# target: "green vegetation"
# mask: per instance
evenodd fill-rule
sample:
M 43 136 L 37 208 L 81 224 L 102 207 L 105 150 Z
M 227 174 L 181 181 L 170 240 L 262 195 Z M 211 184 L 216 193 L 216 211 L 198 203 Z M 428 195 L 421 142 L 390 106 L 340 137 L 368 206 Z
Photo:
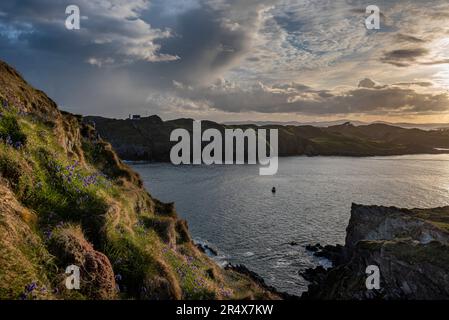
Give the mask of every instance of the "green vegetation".
M 249 128 L 278 129 L 278 138 L 279 156 L 295 156 L 299 155 L 316 156 L 353 156 L 357 157 L 414 154 L 427 154 L 446 153 L 449 146 L 449 136 L 447 130 L 436 130 L 428 131 L 416 129 L 406 129 L 384 124 L 375 124 L 356 126 L 349 123 L 328 127 L 267 125 L 259 127 L 252 125 L 225 125 L 209 121 L 202 121 L 202 130 L 213 128 L 222 131 L 226 129 L 240 129 L 245 130 Z M 113 142 L 114 147 L 122 158 L 127 160 L 168 161 L 171 148 L 170 133 L 177 128 L 192 130 L 193 119 L 182 119 L 163 121 L 157 116 L 142 117 L 139 121 L 112 119 L 97 117 L 86 117 L 86 122 L 94 122 L 96 127 L 101 136 Z
M 8 114 L 1 117 L 0 122 L 0 139 L 8 144 L 13 145 L 16 147 L 20 147 L 21 145 L 25 144 L 26 140 L 26 136 L 21 130 L 17 121 L 17 119 L 13 116 Z
M 413 214 L 417 217 L 421 219 L 425 220 L 431 223 L 437 227 L 449 233 L 449 207 L 440 207 L 442 208 L 426 209 L 416 209 L 412 210 Z
M 122 163 L 108 143 L 100 139 L 92 127 L 81 123 L 81 118 L 57 110 L 55 104 L 41 92 L 30 87 L 6 65 L 0 61 L 0 257 L 0 299 L 184 299 L 270 298 L 277 298 L 276 294 L 267 291 L 248 277 L 235 272 L 220 269 L 192 243 L 185 223 L 177 218 L 173 205 L 162 203 L 150 196 L 143 188 L 139 176 Z M 71 264 L 79 265 L 82 279 L 81 290 L 75 291 L 65 289 L 65 268 Z

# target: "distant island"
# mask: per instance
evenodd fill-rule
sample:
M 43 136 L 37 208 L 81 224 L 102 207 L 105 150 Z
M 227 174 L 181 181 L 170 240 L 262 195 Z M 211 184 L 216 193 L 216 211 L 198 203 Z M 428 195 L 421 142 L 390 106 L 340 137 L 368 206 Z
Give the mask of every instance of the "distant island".
M 382 123 L 376 123 L 357 126 L 349 122 L 325 127 L 317 127 L 309 125 L 268 125 L 258 126 L 254 124 L 222 124 L 210 121 L 202 121 L 202 129 L 215 128 L 223 132 L 226 128 L 237 129 L 256 128 L 279 129 L 279 156 L 350 156 L 354 157 L 385 156 L 415 154 L 434 154 L 449 153 L 449 129 L 424 130 L 415 128 L 405 128 Z M 137 117 L 127 119 L 112 119 L 95 116 L 84 117 L 84 122 L 94 125 L 96 130 L 102 138 L 109 141 L 122 159 L 134 161 L 168 162 L 170 150 L 174 143 L 170 141 L 170 133 L 177 128 L 183 128 L 191 131 L 193 119 L 180 119 L 164 121 L 159 116 Z
M 320 121 L 303 121 L 305 122 L 297 121 L 254 121 L 250 120 L 240 121 L 229 121 L 222 123 L 228 125 L 232 125 L 253 124 L 259 126 L 277 125 L 286 126 L 303 126 L 326 127 L 340 125 L 348 122 L 356 126 L 366 125 L 373 124 L 382 124 L 409 129 L 434 130 L 445 129 L 449 129 L 449 123 L 422 123 L 400 122 L 395 122 L 379 121 L 369 122 L 357 120 L 345 119 L 338 119 L 340 120 Z

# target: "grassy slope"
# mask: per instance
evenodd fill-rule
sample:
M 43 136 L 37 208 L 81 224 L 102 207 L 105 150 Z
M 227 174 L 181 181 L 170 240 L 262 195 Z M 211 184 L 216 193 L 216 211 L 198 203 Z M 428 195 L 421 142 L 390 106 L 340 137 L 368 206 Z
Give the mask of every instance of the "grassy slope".
M 119 160 L 109 144 L 98 138 L 93 128 L 82 124 L 78 117 L 58 111 L 55 104 L 45 94 L 30 87 L 12 68 L 0 62 L 0 265 L 0 299 L 113 299 L 117 298 L 134 299 L 201 299 L 278 298 L 247 277 L 230 270 L 222 270 L 192 244 L 185 222 L 178 219 L 172 205 L 164 204 L 153 198 L 143 188 L 139 177 Z M 81 291 L 65 290 L 65 268 L 72 263 L 80 265 L 82 277 Z

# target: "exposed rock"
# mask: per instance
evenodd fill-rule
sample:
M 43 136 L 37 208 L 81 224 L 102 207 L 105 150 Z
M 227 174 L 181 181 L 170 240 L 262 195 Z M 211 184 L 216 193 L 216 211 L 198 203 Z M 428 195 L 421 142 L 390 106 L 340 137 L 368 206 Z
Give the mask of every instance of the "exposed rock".
M 345 246 L 340 248 L 325 247 L 322 252 L 334 252 L 335 267 L 325 270 L 320 267 L 314 270 L 306 270 L 302 275 L 311 282 L 308 292 L 304 293 L 302 298 L 307 299 L 441 299 L 449 299 L 449 250 L 448 237 L 449 207 L 430 209 L 403 209 L 372 206 L 364 206 L 353 204 L 350 221 L 348 226 Z M 366 283 L 367 276 L 366 268 L 371 265 L 377 266 L 380 271 L 380 289 L 367 290 Z
M 314 283 L 318 282 L 318 283 L 323 280 L 326 274 L 326 270 L 323 266 L 319 266 L 315 268 L 310 268 L 298 273 L 300 274 L 304 279 L 312 283 Z
M 412 210 L 406 209 L 400 209 L 392 207 L 368 206 L 364 206 L 353 204 L 351 212 L 351 216 L 347 230 L 346 243 L 346 247 L 353 247 L 359 240 L 389 240 L 397 238 L 410 238 L 424 244 L 429 243 L 434 240 L 444 243 L 449 243 L 449 232 L 438 226 L 438 222 L 442 223 L 449 213 L 445 208 L 434 208 L 427 211 L 437 213 L 432 216 L 425 217 L 426 211 L 417 209 Z
M 310 244 L 305 246 L 306 250 L 313 252 L 317 252 L 321 250 L 322 250 L 323 246 L 322 248 L 321 244 L 318 243 L 314 245 L 310 245 Z
M 225 266 L 225 270 L 232 270 L 249 277 L 254 281 L 261 287 L 268 291 L 269 292 L 271 292 L 275 293 L 283 299 L 288 300 L 295 300 L 300 298 L 298 297 L 284 292 L 280 292 L 275 288 L 266 284 L 265 280 L 259 275 L 256 273 L 248 269 L 245 265 L 241 264 L 234 265 L 230 263 L 229 264 Z
M 340 245 L 333 246 L 329 245 L 327 245 L 318 250 L 313 254 L 316 256 L 325 258 L 329 260 L 335 265 L 335 264 L 339 264 L 341 260 L 344 255 L 344 251 L 342 246 Z
M 197 243 L 195 244 L 198 249 L 209 256 L 213 257 L 218 255 L 218 252 L 206 244 L 204 243 Z

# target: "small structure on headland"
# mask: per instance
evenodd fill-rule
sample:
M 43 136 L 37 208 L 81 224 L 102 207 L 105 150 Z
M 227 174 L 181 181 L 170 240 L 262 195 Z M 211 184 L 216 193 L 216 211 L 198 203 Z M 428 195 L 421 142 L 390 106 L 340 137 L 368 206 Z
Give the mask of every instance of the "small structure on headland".
M 134 120 L 139 120 L 141 119 L 141 115 L 136 114 L 138 115 L 133 115 L 129 114 L 129 119 Z

